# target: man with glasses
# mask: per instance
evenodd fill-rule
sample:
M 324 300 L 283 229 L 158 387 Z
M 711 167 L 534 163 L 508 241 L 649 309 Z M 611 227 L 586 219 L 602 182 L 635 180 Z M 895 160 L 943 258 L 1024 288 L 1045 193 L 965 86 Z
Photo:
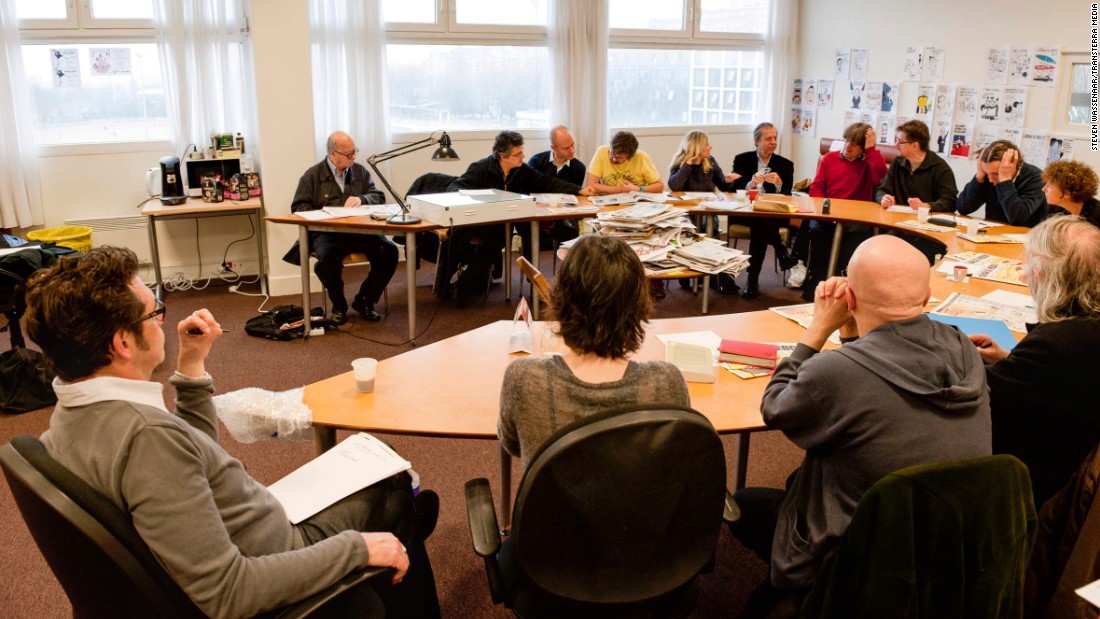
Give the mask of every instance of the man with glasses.
M 398 251 L 395 245 L 383 235 L 322 232 L 309 232 L 310 251 L 318 258 L 314 269 L 323 286 L 327 289 L 332 306 L 330 320 L 339 326 L 346 322 L 348 309 L 342 277 L 343 259 L 350 253 L 364 253 L 370 264 L 369 275 L 361 284 L 351 306 L 368 321 L 378 321 L 382 318 L 374 308 L 396 270 L 398 259 Z M 306 171 L 300 180 L 291 205 L 292 212 L 322 209 L 327 206 L 357 207 L 366 204 L 381 204 L 385 202 L 384 194 L 376 188 L 366 168 L 354 161 L 359 151 L 353 139 L 346 133 L 337 130 L 328 137 L 326 158 Z M 296 265 L 300 265 L 299 247 L 297 242 L 282 259 Z
M 136 530 L 171 577 L 206 615 L 243 617 L 291 604 L 326 589 L 346 575 L 367 566 L 395 567 L 391 583 L 377 578 L 355 591 L 354 603 L 383 603 L 394 616 L 439 617 L 432 572 L 420 530 L 408 475 L 404 472 L 361 490 L 294 526 L 279 501 L 219 445 L 213 383 L 204 362 L 223 330 L 209 311 L 202 308 L 181 319 L 174 331 L 179 341 L 177 369 L 169 379 L 176 392 L 174 413 L 165 408 L 162 384 L 150 380 L 165 358 L 165 309 L 138 276 L 138 257 L 129 249 L 98 247 L 83 255 L 66 257 L 32 277 L 28 285 L 26 323 L 29 337 L 40 346 L 50 368 L 58 373 L 53 386 L 59 400 L 41 440 L 50 456 L 130 515 Z
M 637 191 L 648 192 L 661 192 L 664 187 L 659 174 L 649 155 L 643 151 L 638 150 L 639 142 L 632 132 L 620 131 L 614 135 L 609 145 L 601 146 L 594 155 L 589 166 L 588 185 L 594 193 L 603 194 L 626 193 Z
M 520 133 L 513 131 L 502 131 L 495 137 L 492 154 L 471 164 L 463 175 L 454 180 L 448 190 L 495 189 L 517 193 L 561 193 L 575 195 L 591 195 L 591 191 L 557 177 L 544 174 L 524 163 L 524 138 Z M 501 254 L 505 240 L 505 227 L 502 223 L 478 226 L 467 226 L 456 228 L 451 236 L 444 267 L 444 282 L 449 282 L 451 274 L 461 265 L 465 265 L 454 287 L 444 286 L 442 292 L 463 305 L 487 290 L 494 265 L 501 265 Z
M 953 171 L 947 163 L 935 153 L 927 150 L 930 138 L 928 127 L 920 120 L 911 120 L 896 128 L 896 144 L 900 155 L 891 163 L 886 175 L 875 193 L 875 200 L 885 207 L 897 205 L 908 206 L 914 211 L 925 206 L 935 212 L 954 212 L 958 191 Z

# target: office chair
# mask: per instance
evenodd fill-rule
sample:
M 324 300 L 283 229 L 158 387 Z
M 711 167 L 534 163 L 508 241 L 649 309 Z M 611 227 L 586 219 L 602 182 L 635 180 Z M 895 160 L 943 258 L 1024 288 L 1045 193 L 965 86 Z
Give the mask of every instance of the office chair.
M 23 434 L 0 448 L 0 464 L 21 513 L 35 541 L 70 600 L 75 617 L 153 617 L 176 618 L 205 616 L 160 565 L 135 529 L 129 517 L 108 499 L 53 459 L 37 439 Z M 288 607 L 260 615 L 288 619 L 308 616 L 367 579 L 386 570 L 370 569 L 350 574 L 328 589 Z M 379 605 L 369 610 L 383 612 Z
M 733 521 L 740 515 L 725 487 L 726 466 L 721 441 L 708 420 L 696 411 L 678 406 L 651 405 L 597 413 L 558 430 L 532 457 L 516 494 L 511 537 L 502 545 L 488 481 L 482 477 L 465 483 L 468 516 L 475 552 L 484 558 L 493 601 L 509 607 L 520 617 L 568 617 L 685 616 L 692 610 L 698 595 L 697 576 L 710 566 L 723 520 Z
M 910 467 L 891 473 L 874 484 L 862 497 L 843 541 L 825 562 L 800 610 L 800 617 L 827 618 L 869 617 L 959 619 L 1022 617 L 1025 570 L 1036 533 L 1036 519 L 1028 470 L 1017 458 L 1004 454 L 963 461 Z
M 552 306 L 553 299 L 550 285 L 539 269 L 524 257 L 520 256 L 516 261 L 523 273 L 530 283 L 535 293 L 537 293 L 541 301 L 549 307 Z

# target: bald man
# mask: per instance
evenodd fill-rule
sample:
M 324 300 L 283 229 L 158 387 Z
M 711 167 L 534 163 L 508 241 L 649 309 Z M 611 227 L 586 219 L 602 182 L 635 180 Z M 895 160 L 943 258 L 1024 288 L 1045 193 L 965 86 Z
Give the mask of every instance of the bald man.
M 767 427 L 780 430 L 808 454 L 788 482 L 788 491 L 751 488 L 736 493 L 744 515 L 732 532 L 771 564 L 771 584 L 777 589 L 805 591 L 812 585 L 822 559 L 842 537 L 864 492 L 884 475 L 904 467 L 985 456 L 991 454 L 991 427 L 988 389 L 982 361 L 968 338 L 954 327 L 932 321 L 921 313 L 930 295 L 928 260 L 917 250 L 896 236 L 874 236 L 859 246 L 850 261 L 848 278 L 833 277 L 816 286 L 813 321 L 791 356 L 780 362 L 763 398 L 761 409 Z M 821 351 L 829 335 L 839 329 L 843 344 L 839 349 Z

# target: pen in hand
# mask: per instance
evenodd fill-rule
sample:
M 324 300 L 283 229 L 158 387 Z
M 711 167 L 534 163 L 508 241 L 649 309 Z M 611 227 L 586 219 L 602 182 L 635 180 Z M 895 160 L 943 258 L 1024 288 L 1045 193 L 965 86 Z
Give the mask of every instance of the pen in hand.
M 190 335 L 200 336 L 205 334 L 198 328 L 190 328 L 186 333 Z M 226 333 L 231 330 L 227 328 L 221 329 L 222 333 Z

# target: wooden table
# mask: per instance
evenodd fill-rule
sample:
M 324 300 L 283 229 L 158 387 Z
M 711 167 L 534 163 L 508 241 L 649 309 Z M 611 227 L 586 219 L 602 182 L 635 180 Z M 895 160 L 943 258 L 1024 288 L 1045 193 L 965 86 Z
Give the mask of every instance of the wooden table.
M 256 233 L 258 267 L 262 294 L 268 295 L 268 286 L 266 270 L 263 217 L 263 202 L 261 197 L 254 197 L 243 201 L 226 201 L 219 203 L 207 203 L 198 198 L 190 198 L 181 205 L 165 205 L 157 201 L 150 201 L 141 209 L 141 215 L 148 218 L 148 231 L 152 254 L 153 268 L 156 280 L 156 299 L 162 300 L 163 282 L 160 264 L 159 248 L 156 222 L 161 221 L 244 215 L 250 217 L 255 214 L 257 218 Z

